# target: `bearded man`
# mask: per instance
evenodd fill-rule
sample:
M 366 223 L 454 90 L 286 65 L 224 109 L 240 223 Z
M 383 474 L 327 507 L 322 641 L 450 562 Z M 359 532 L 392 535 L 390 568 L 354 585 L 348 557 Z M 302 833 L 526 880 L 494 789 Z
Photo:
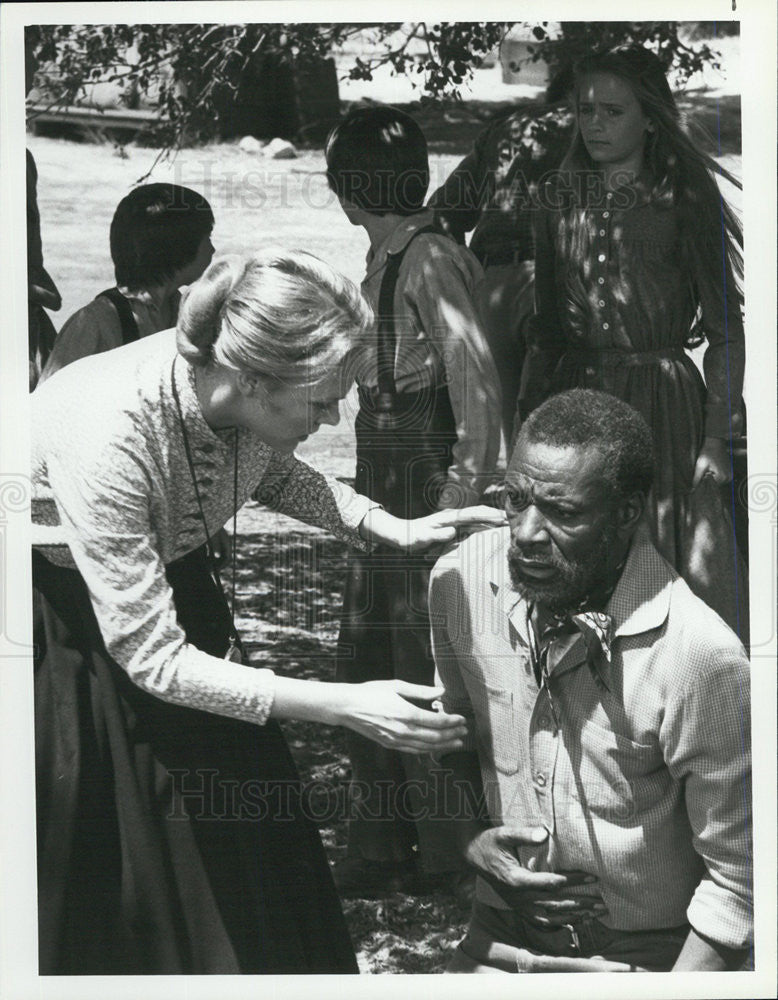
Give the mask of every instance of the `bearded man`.
M 740 641 L 714 612 L 697 598 L 653 546 L 641 520 L 652 475 L 651 433 L 640 415 L 625 403 L 599 391 L 573 390 L 548 399 L 522 425 L 506 474 L 507 527 L 473 535 L 437 562 L 431 581 L 430 602 L 434 649 L 445 709 L 468 717 L 472 733 L 466 749 L 445 756 L 447 814 L 455 814 L 462 855 L 478 876 L 469 929 L 449 964 L 450 972 L 652 971 L 753 968 L 749 694 L 749 665 Z

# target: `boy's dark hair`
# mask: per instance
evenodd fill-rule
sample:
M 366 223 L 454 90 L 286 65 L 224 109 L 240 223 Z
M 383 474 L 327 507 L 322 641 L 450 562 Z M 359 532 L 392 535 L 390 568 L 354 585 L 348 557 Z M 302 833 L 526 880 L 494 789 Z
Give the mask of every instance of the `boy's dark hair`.
M 573 389 L 552 396 L 531 413 L 520 428 L 519 441 L 547 444 L 556 447 L 594 448 L 602 454 L 604 486 L 613 504 L 637 493 L 647 494 L 652 484 L 653 474 L 653 458 L 652 435 L 647 423 L 637 410 L 623 401 L 605 392 L 585 389 Z
M 418 212 L 423 206 L 430 179 L 427 146 L 422 130 L 412 117 L 393 107 L 372 107 L 353 110 L 331 131 L 326 143 L 327 176 L 330 187 L 339 197 L 372 214 L 383 215 L 390 213 L 405 216 Z
M 170 183 L 153 183 L 136 188 L 121 200 L 115 211 L 110 228 L 110 247 L 117 285 L 135 290 L 159 286 L 195 259 L 201 241 L 212 233 L 214 218 L 209 202 L 196 191 Z

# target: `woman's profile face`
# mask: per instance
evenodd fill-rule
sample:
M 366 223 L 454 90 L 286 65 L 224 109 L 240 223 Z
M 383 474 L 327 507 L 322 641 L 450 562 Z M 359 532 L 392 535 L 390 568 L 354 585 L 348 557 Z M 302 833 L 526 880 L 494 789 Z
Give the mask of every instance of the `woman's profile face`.
M 587 151 L 595 163 L 639 172 L 642 165 L 647 131 L 652 127 L 649 118 L 645 116 L 633 91 L 627 82 L 609 73 L 593 73 L 582 77 L 578 88 L 577 119 L 581 136 Z
M 341 371 L 337 371 L 315 386 L 290 386 L 267 379 L 257 395 L 246 401 L 247 416 L 244 424 L 274 450 L 284 453 L 291 453 L 323 424 L 337 425 L 340 419 L 339 404 L 349 390 L 351 382 Z

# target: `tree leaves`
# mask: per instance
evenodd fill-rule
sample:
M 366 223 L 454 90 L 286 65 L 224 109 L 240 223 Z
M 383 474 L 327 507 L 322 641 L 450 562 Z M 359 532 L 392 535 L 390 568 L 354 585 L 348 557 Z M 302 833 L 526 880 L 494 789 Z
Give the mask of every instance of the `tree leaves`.
M 214 24 L 40 25 L 27 28 L 27 41 L 46 68 L 42 75 L 54 102 L 63 106 L 82 100 L 90 81 L 121 81 L 127 101 L 155 101 L 160 111 L 155 139 L 169 150 L 191 141 L 214 138 L 218 133 L 220 108 L 238 99 L 242 81 L 255 70 L 257 60 L 270 56 L 294 66 L 329 57 L 333 51 L 359 36 L 373 42 L 353 58 L 347 77 L 368 82 L 383 66 L 416 82 L 422 99 L 456 98 L 485 56 L 496 48 L 518 22 L 387 22 L 383 23 L 295 24 Z M 524 22 L 534 40 L 529 52 L 532 61 L 544 60 L 554 70 L 591 51 L 631 42 L 652 48 L 668 68 L 672 66 L 682 82 L 706 66 L 719 67 L 718 54 L 705 42 L 684 42 L 679 36 L 679 22 L 561 22 L 561 31 L 552 37 L 546 21 L 532 24 Z

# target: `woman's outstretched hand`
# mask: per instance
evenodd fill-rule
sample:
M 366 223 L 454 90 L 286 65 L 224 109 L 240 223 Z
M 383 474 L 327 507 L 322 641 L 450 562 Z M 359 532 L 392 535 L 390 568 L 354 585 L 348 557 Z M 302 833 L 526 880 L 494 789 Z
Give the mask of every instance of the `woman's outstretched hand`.
M 379 680 L 355 684 L 340 685 L 342 696 L 339 723 L 388 748 L 413 753 L 433 752 L 437 753 L 461 749 L 467 730 L 465 720 L 462 716 L 433 711 L 418 707 L 409 700 L 431 701 L 442 696 L 444 688 L 419 685 L 397 680 Z
M 718 486 L 730 482 L 732 478 L 732 470 L 726 441 L 719 438 L 706 437 L 697 458 L 695 466 L 692 484 L 692 489 L 696 488 L 706 476 L 710 476 Z
M 369 541 L 386 544 L 412 553 L 419 552 L 455 541 L 457 537 L 479 530 L 507 525 L 507 518 L 504 511 L 485 505 L 479 505 L 459 509 L 441 510 L 427 516 L 411 520 L 405 520 L 394 517 L 384 510 L 376 508 L 368 512 L 360 527 L 360 534 Z

